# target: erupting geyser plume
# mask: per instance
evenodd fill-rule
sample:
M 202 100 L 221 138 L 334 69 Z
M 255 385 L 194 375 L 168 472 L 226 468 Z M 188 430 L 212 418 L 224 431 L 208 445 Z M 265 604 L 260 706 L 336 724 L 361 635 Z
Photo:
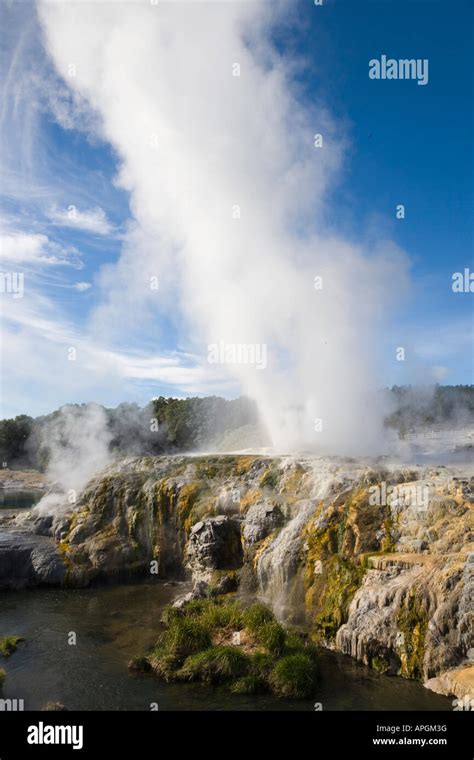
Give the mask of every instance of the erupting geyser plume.
M 242 392 L 255 398 L 275 448 L 286 451 L 309 446 L 342 454 L 379 452 L 382 412 L 373 393 L 380 384 L 379 338 L 392 284 L 396 281 L 398 296 L 406 283 L 406 259 L 393 243 L 381 242 L 369 248 L 341 238 L 326 224 L 326 200 L 340 168 L 346 141 L 339 125 L 320 103 L 311 101 L 296 84 L 297 62 L 280 54 L 271 40 L 276 27 L 285 22 L 282 2 L 65 3 L 44 1 L 38 7 L 47 47 L 58 70 L 73 90 L 76 107 L 92 109 L 99 117 L 99 135 L 115 148 L 120 166 L 116 182 L 129 192 L 134 223 L 129 225 L 119 262 L 102 273 L 102 285 L 108 294 L 93 316 L 98 330 L 109 337 L 138 328 L 158 346 L 157 326 L 160 314 L 173 321 L 183 337 L 178 344 L 214 373 L 216 368 L 207 362 L 210 345 L 265 347 L 265 363 L 233 362 L 224 366 L 238 381 Z M 159 278 L 159 294 L 148 287 L 151 277 Z

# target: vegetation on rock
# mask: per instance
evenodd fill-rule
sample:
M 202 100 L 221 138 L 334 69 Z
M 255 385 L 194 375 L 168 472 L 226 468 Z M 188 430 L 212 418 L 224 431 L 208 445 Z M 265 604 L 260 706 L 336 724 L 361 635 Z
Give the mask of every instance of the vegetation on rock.
M 315 691 L 317 650 L 306 638 L 294 631 L 287 630 L 277 622 L 272 612 L 259 602 L 245 609 L 238 601 L 219 598 L 193 600 L 178 608 L 168 608 L 164 618 L 168 627 L 160 637 L 155 648 L 146 658 L 153 672 L 162 679 L 169 682 L 197 681 L 209 685 L 226 685 L 233 693 L 254 694 L 271 691 L 277 695 L 294 698 L 307 698 Z M 131 664 L 131 669 L 138 670 Z
M 401 664 L 401 675 L 409 678 L 424 679 L 424 666 L 425 644 L 428 627 L 428 619 L 421 599 L 414 589 L 412 590 L 398 616 L 397 622 L 399 629 L 403 636 L 400 654 Z
M 314 660 L 307 654 L 301 652 L 282 657 L 276 663 L 270 675 L 270 684 L 273 690 L 277 695 L 288 698 L 308 698 L 314 693 L 316 682 L 315 667 Z
M 6 658 L 13 654 L 16 650 L 17 646 L 19 642 L 24 640 L 23 637 L 16 635 L 9 635 L 11 636 L 0 637 L 0 654 Z
M 316 636 L 328 641 L 333 641 L 341 625 L 347 620 L 350 602 L 362 582 L 366 569 L 354 555 L 356 542 L 360 543 L 363 532 L 356 523 L 360 519 L 361 505 L 365 503 L 366 495 L 364 491 L 360 491 L 346 500 L 342 505 L 332 507 L 324 518 L 319 514 L 306 527 L 307 552 L 305 581 L 306 589 L 306 608 Z

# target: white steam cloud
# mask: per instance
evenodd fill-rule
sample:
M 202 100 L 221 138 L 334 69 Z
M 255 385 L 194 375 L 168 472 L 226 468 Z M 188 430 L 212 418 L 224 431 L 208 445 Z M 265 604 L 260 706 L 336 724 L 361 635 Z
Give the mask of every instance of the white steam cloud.
M 295 85 L 295 61 L 281 56 L 271 44 L 272 25 L 289 14 L 289 4 L 253 2 L 67 3 L 42 0 L 38 6 L 47 48 L 58 70 L 78 97 L 85 99 L 100 118 L 102 137 L 114 146 L 121 163 L 117 183 L 129 192 L 135 223 L 129 228 L 119 263 L 102 272 L 103 299 L 94 316 L 96 331 L 110 338 L 140 329 L 158 344 L 159 314 L 174 322 L 182 347 L 205 358 L 210 344 L 266 346 L 266 368 L 243 363 L 226 367 L 239 380 L 242 392 L 255 398 L 276 449 L 287 450 L 309 446 L 339 453 L 367 453 L 379 448 L 382 414 L 373 396 L 380 383 L 379 341 L 394 282 L 398 296 L 406 284 L 406 259 L 393 243 L 382 243 L 369 250 L 337 236 L 324 225 L 325 200 L 338 175 L 346 144 L 340 129 L 324 107 L 304 101 Z M 159 295 L 149 288 L 150 277 L 159 277 Z M 315 147 L 314 134 L 322 134 L 323 147 Z
M 55 418 L 46 424 L 42 432 L 42 444 L 50 451 L 46 474 L 51 487 L 51 492 L 45 495 L 36 506 L 36 511 L 40 513 L 49 513 L 60 505 L 73 505 L 76 498 L 90 479 L 111 462 L 110 445 L 112 436 L 107 427 L 107 421 L 104 409 L 96 404 L 89 404 L 81 406 L 64 406 Z

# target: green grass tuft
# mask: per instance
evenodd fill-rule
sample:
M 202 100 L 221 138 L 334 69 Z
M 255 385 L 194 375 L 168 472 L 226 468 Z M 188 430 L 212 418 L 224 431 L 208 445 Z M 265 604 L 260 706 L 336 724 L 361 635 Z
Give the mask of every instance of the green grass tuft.
M 250 664 L 251 674 L 264 677 L 265 678 L 269 675 L 275 663 L 275 661 L 271 654 L 267 652 L 256 652 L 251 655 L 251 662 Z
M 222 646 L 211 648 L 188 657 L 178 674 L 179 678 L 185 680 L 197 680 L 207 684 L 216 684 L 235 680 L 247 673 L 250 665 L 250 658 L 237 647 L 231 646 Z
M 163 649 L 177 658 L 183 660 L 188 656 L 206 649 L 211 646 L 211 637 L 209 627 L 199 620 L 195 620 L 187 617 L 173 619 L 167 630 L 160 637 L 158 643 L 158 648 Z
M 285 652 L 286 638 L 286 631 L 277 621 L 272 621 L 262 625 L 262 626 L 255 631 L 254 635 L 257 643 L 265 648 L 269 653 L 275 657 L 279 657 Z
M 269 686 L 265 679 L 257 675 L 249 674 L 239 679 L 231 685 L 231 691 L 236 694 L 255 695 L 262 694 L 269 691 Z
M 205 625 L 209 626 L 212 631 L 217 628 L 237 630 L 241 630 L 243 626 L 243 617 L 241 608 L 239 604 L 235 602 L 217 603 L 210 602 L 208 606 L 202 613 L 201 619 Z
M 179 669 L 180 663 L 178 659 L 172 654 L 162 649 L 155 649 L 153 653 L 147 658 L 150 668 L 157 677 L 166 682 L 171 682 L 176 680 L 176 674 Z
M 186 603 L 183 607 L 179 608 L 168 607 L 163 614 L 161 621 L 170 626 L 176 619 L 189 618 L 193 618 L 198 620 L 204 625 L 210 629 L 221 628 L 231 628 L 234 630 L 240 630 L 243 626 L 243 618 L 241 606 L 236 602 L 222 601 L 218 599 L 197 599 Z
M 314 661 L 309 655 L 302 653 L 288 655 L 277 661 L 270 675 L 270 684 L 273 690 L 278 696 L 294 698 L 308 698 L 313 695 L 316 687 L 316 670 Z
M 243 612 L 243 621 L 246 628 L 251 632 L 255 634 L 264 624 L 275 621 L 275 617 L 271 610 L 265 605 L 259 602 L 252 605 Z

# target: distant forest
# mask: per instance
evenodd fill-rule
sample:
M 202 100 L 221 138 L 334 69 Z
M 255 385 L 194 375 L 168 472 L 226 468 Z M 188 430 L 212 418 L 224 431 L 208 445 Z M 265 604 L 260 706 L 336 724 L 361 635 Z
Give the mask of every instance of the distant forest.
M 446 426 L 461 427 L 465 424 L 472 424 L 474 420 L 474 385 L 437 386 L 393 386 L 390 391 L 391 401 L 395 407 L 395 411 L 387 417 L 386 422 L 387 426 L 394 428 L 403 435 L 413 429 L 424 428 L 428 426 Z
M 234 400 L 227 400 L 214 396 L 202 398 L 198 397 L 181 399 L 158 397 L 142 408 L 137 403 L 123 403 L 115 408 L 103 408 L 111 438 L 110 449 L 119 456 L 136 455 L 154 455 L 202 449 L 205 445 L 211 447 L 218 441 L 222 441 L 235 430 L 258 428 L 258 416 L 255 403 L 244 397 Z M 24 415 L 0 421 L 0 466 L 17 467 L 29 467 L 45 470 L 49 456 L 47 441 L 48 428 L 61 413 L 59 409 L 48 415 L 34 418 Z M 88 405 L 70 405 L 77 410 Z
M 257 407 L 253 401 L 244 397 L 232 401 L 213 396 L 202 398 L 196 397 L 184 399 L 158 397 L 144 407 L 131 403 L 123 403 L 115 408 L 104 408 L 108 429 L 111 436 L 111 449 L 118 455 L 154 455 L 203 449 L 201 448 L 231 450 L 235 442 L 247 442 L 240 447 L 258 446 L 263 434 L 259 426 Z M 474 423 L 474 385 L 459 385 L 455 386 L 396 386 L 386 390 L 392 411 L 384 423 L 403 435 L 411 430 L 429 426 L 461 426 Z M 44 470 L 48 463 L 47 427 L 61 414 L 59 409 L 51 414 L 35 418 L 24 415 L 0 421 L 0 462 L 7 467 L 30 467 Z M 88 405 L 73 405 L 77 410 Z

